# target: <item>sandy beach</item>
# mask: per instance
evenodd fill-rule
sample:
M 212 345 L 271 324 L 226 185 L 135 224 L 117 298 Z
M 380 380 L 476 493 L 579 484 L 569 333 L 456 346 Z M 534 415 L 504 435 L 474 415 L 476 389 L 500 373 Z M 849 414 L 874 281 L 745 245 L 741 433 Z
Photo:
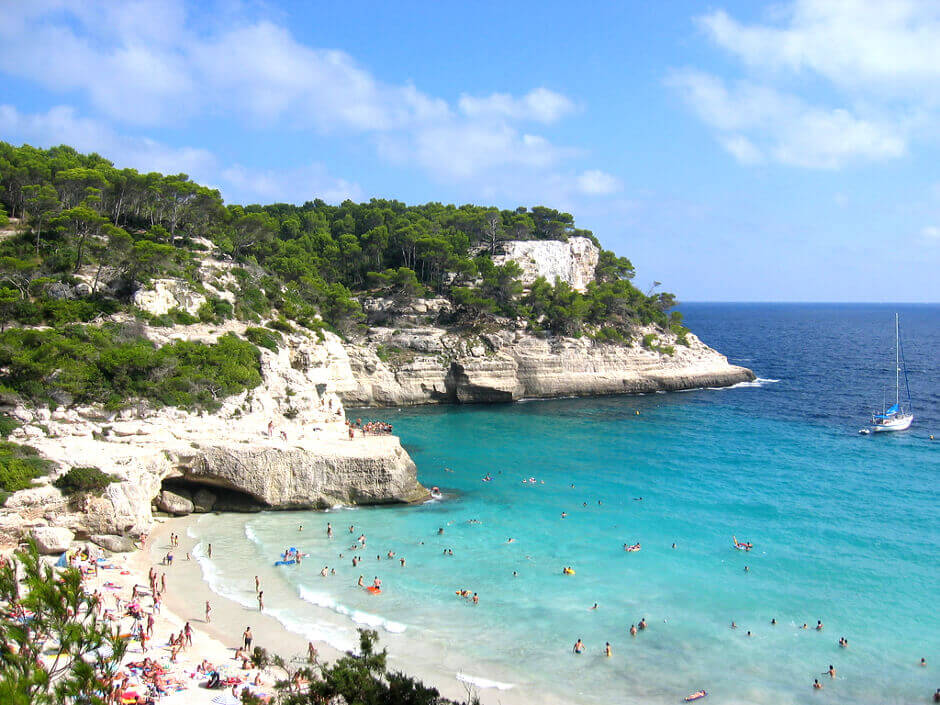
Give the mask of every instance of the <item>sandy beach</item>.
M 146 587 L 150 568 L 155 567 L 159 579 L 165 572 L 167 584 L 162 611 L 156 620 L 154 646 L 147 655 L 168 657 L 167 636 L 189 621 L 194 631 L 193 646 L 179 654 L 179 670 L 190 672 L 205 658 L 217 666 L 224 666 L 228 674 L 238 674 L 253 679 L 258 670 L 243 671 L 233 657 L 246 627 L 250 626 L 254 637 L 253 644 L 296 664 L 306 660 L 307 641 L 302 635 L 291 632 L 273 617 L 225 598 L 212 591 L 204 580 L 198 560 L 185 558 L 188 552 L 192 556 L 195 541 L 187 535 L 186 528 L 200 516 L 164 519 L 149 536 L 144 549 L 128 556 L 124 563 L 130 575 L 110 576 L 120 571 L 104 571 L 101 580 L 111 580 L 124 586 L 120 595 L 129 598 L 134 582 Z M 467 685 L 455 679 L 445 680 L 427 664 L 413 663 L 392 650 L 389 661 L 389 670 L 401 670 L 438 689 L 443 696 L 463 701 L 468 697 Z M 502 690 L 492 689 L 477 689 L 481 703 L 514 705 L 534 701 L 535 693 L 526 694 L 518 689 Z M 210 702 L 220 691 L 197 687 L 200 679 L 192 679 L 190 688 L 161 702 Z M 330 663 L 344 654 L 324 642 L 314 641 L 320 661 Z M 170 546 L 170 533 L 178 534 L 178 547 L 173 550 L 174 562 L 168 567 L 161 563 Z M 284 674 L 274 668 L 262 672 L 262 680 L 269 685 Z M 138 643 L 134 642 L 126 660 L 136 661 L 141 658 Z M 211 623 L 205 623 L 205 604 L 208 599 L 212 605 Z M 549 702 L 539 694 L 538 702 Z M 386 646 L 381 639 L 378 647 Z

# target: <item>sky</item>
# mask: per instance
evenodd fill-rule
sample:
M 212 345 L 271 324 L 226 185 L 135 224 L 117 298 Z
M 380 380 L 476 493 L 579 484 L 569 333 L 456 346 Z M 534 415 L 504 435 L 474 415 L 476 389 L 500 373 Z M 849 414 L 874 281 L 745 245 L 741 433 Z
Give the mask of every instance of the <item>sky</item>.
M 684 301 L 940 301 L 940 3 L 935 0 L 785 0 L 781 2 L 509 2 L 185 2 L 181 0 L 0 0 L 0 141 L 46 147 L 63 143 L 102 154 L 120 167 L 180 174 L 220 189 L 227 202 L 252 203 L 396 199 L 409 203 L 474 203 L 508 207 L 544 205 L 571 212 L 578 226 L 592 229 L 605 247 L 633 260 L 641 289 L 656 280 Z

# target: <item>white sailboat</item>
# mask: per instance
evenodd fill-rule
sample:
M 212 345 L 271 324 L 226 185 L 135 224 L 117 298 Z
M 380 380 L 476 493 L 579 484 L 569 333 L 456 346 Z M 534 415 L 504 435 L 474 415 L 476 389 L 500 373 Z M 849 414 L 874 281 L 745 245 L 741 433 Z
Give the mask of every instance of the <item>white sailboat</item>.
M 875 433 L 907 430 L 912 424 L 914 417 L 911 407 L 909 386 L 907 381 L 906 366 L 904 369 L 907 398 L 906 410 L 900 403 L 900 378 L 903 362 L 903 356 L 900 339 L 898 314 L 896 312 L 896 394 L 895 403 L 887 409 L 883 409 L 881 414 L 872 414 L 871 431 Z

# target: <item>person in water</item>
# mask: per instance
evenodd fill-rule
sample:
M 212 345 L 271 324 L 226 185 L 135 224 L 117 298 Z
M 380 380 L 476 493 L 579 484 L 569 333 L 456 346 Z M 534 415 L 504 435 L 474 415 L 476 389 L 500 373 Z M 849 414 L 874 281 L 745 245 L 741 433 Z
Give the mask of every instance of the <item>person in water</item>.
M 817 631 L 821 631 L 823 629 L 823 625 L 821 621 L 822 620 L 818 620 L 815 628 Z
M 823 685 L 817 680 L 819 679 L 814 679 L 813 689 L 822 689 Z
M 631 636 L 636 637 L 637 633 L 637 629 L 635 625 L 633 624 L 632 623 L 629 631 L 631 635 Z
M 360 575 L 358 579 L 358 581 L 357 585 L 360 587 L 364 587 L 364 576 Z
M 580 637 L 576 642 L 573 648 L 573 652 L 576 654 L 581 654 L 584 650 L 584 645 Z
M 605 653 L 608 658 L 612 657 L 612 652 L 611 647 L 609 642 L 606 642 L 605 647 Z
M 646 617 L 642 618 L 638 624 L 638 628 L 641 630 L 645 630 L 647 628 L 647 624 L 645 618 Z
M 377 589 L 381 589 L 382 581 L 376 576 L 374 579 L 373 583 L 373 587 Z
M 827 672 L 831 679 L 836 677 L 836 671 L 833 665 L 831 664 L 830 664 Z

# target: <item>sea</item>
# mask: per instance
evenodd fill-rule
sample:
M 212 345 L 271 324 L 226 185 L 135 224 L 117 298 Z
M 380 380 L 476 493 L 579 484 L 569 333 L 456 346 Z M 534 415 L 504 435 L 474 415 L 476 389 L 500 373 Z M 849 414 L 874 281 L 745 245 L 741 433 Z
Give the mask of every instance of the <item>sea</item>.
M 413 506 L 203 516 L 188 531 L 216 548 L 214 561 L 197 551 L 205 577 L 216 592 L 255 607 L 253 575 L 261 573 L 268 611 L 291 630 L 354 650 L 359 626 L 376 629 L 395 669 L 416 671 L 537 702 L 604 703 L 676 703 L 699 689 L 720 703 L 908 703 L 930 701 L 940 677 L 940 305 L 754 304 L 682 304 L 686 323 L 702 340 L 756 373 L 757 381 L 723 389 L 482 405 L 350 411 L 349 416 L 389 421 L 414 460 L 423 485 L 439 487 L 444 498 Z M 899 315 L 915 423 L 908 433 L 860 435 L 870 414 L 894 396 L 894 312 Z M 273 567 L 281 552 L 292 545 L 311 555 L 299 566 Z M 380 596 L 356 588 L 361 574 L 366 584 L 382 579 Z M 753 544 L 751 551 L 736 550 L 732 538 Z M 477 604 L 455 592 L 477 593 Z M 367 547 L 351 550 L 362 533 Z M 647 629 L 629 634 L 642 619 Z M 572 652 L 579 638 L 585 652 Z

